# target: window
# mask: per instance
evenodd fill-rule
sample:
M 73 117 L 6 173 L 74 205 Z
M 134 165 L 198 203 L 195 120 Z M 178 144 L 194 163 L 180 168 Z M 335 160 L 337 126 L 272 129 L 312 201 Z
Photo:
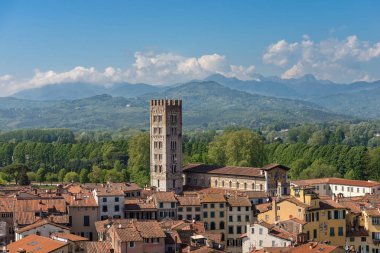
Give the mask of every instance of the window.
M 222 187 L 224 187 L 225 186 L 224 181 L 223 179 L 222 181 Z
M 204 212 L 203 215 L 204 218 L 208 218 L 208 212 Z
M 241 207 L 239 207 L 236 209 L 240 212 L 241 211 Z
M 317 236 L 317 231 L 315 228 L 313 231 L 313 238 L 315 239 L 319 238 Z
M 107 198 L 103 198 L 103 202 L 107 202 Z
M 200 215 L 198 213 L 195 217 L 196 222 L 197 221 L 200 221 L 201 219 Z
M 90 226 L 90 217 L 88 216 L 84 216 L 84 221 L 83 226 Z
M 210 217 L 213 218 L 215 218 L 215 212 L 213 211 L 210 212 Z
M 259 228 L 259 234 L 262 235 L 263 233 L 263 229 L 261 228 Z
M 339 219 L 339 211 L 338 210 L 334 210 L 334 219 Z
M 171 202 L 171 208 L 175 208 L 175 202 Z
M 350 237 L 350 242 L 354 242 L 355 240 L 355 238 L 354 237 Z
M 361 237 L 361 240 L 362 242 L 366 242 L 366 237 Z
M 330 227 L 330 236 L 335 236 L 335 232 L 334 227 Z
M 135 242 L 133 241 L 129 242 L 128 243 L 128 247 L 130 248 L 134 248 L 135 246 Z
M 199 207 L 195 207 L 195 211 L 198 212 L 202 211 L 201 210 L 201 208 Z
M 254 234 L 254 228 L 252 226 L 251 230 L 251 234 Z
M 233 220 L 233 216 L 229 216 L 229 221 L 232 222 Z
M 213 204 L 210 204 L 210 208 L 215 208 L 215 204 L 211 203 Z
M 219 216 L 220 218 L 224 217 L 224 212 L 222 211 L 220 211 L 220 215 Z
M 228 232 L 229 234 L 233 234 L 234 233 L 233 226 L 229 226 L 228 228 Z
M 182 206 L 181 208 L 180 206 L 178 209 L 178 212 L 182 212 L 183 210 Z
M 338 227 L 338 236 L 343 236 L 343 227 Z
M 239 185 L 240 185 L 238 181 L 236 184 L 236 188 L 239 189 Z
M 163 208 L 164 206 L 162 202 L 159 203 L 159 208 Z
M 210 222 L 210 230 L 215 230 L 216 229 L 215 222 Z
M 272 240 L 272 247 L 276 246 L 275 245 L 275 241 Z
M 241 220 L 241 216 L 239 214 L 237 217 L 237 221 L 240 222 Z
M 192 212 L 192 207 L 187 207 L 186 210 L 188 212 Z
M 247 221 L 248 223 L 249 219 L 249 215 L 246 215 L 245 217 L 245 221 Z
M 262 246 L 263 242 L 262 240 L 259 240 L 259 246 Z
M 330 220 L 332 218 L 331 215 L 331 211 L 328 211 L 328 219 Z
M 183 220 L 183 216 L 182 215 L 178 215 L 178 220 Z
M 207 204 L 203 204 L 203 208 L 208 208 L 208 205 Z
M 247 205 L 246 209 L 247 213 L 249 211 L 249 207 Z
M 115 205 L 114 207 L 114 211 L 117 212 L 119 212 L 120 211 L 119 206 L 120 205 Z
M 223 221 L 220 221 L 219 225 L 219 229 L 224 229 L 225 225 Z
M 229 188 L 232 188 L 232 183 L 233 182 L 229 181 Z
M 103 207 L 102 205 L 102 210 L 103 212 L 107 212 L 108 210 L 108 208 L 105 204 Z
M 208 224 L 209 223 L 205 222 L 204 223 L 205 230 L 208 230 Z
M 191 215 L 187 215 L 186 218 L 188 220 L 192 220 L 192 216 Z
M 241 226 L 237 226 L 237 234 L 241 234 L 242 232 L 242 227 Z
M 255 188 L 255 184 L 253 182 L 251 186 L 252 190 L 256 189 Z
M 247 183 L 244 183 L 244 188 L 246 191 L 247 187 Z
M 380 223 L 380 217 L 372 217 L 372 224 L 375 225 L 379 225 Z
M 372 239 L 376 240 L 380 240 L 380 232 L 372 232 Z
M 224 208 L 224 203 L 220 203 L 220 208 Z

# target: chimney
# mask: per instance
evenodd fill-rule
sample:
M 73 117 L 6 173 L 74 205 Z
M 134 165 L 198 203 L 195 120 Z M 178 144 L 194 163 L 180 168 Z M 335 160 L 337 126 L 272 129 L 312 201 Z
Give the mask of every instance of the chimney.
M 20 248 L 16 251 L 19 253 L 26 253 L 26 250 L 22 248 Z

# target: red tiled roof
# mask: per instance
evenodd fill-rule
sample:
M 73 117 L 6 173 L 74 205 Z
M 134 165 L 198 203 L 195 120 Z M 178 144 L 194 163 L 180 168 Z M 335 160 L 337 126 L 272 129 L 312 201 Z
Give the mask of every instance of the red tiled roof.
M 176 200 L 174 192 L 156 192 L 154 195 L 156 202 L 177 202 L 177 198 Z
M 252 177 L 265 177 L 263 176 L 260 168 L 248 167 L 226 166 L 220 166 L 201 164 L 189 164 L 183 168 L 183 172 L 186 173 L 205 173 L 210 174 L 231 175 L 237 176 Z
M 315 242 L 310 242 L 296 247 L 292 249 L 292 253 L 327 253 L 332 252 L 338 248 L 337 246 L 328 245 Z
M 366 187 L 372 187 L 380 185 L 380 183 L 379 182 L 371 181 L 353 180 L 340 178 L 335 178 L 331 177 L 333 178 L 321 178 L 315 179 L 297 180 L 291 181 L 291 185 L 292 184 L 299 186 L 311 186 L 317 184 L 330 184 L 345 185 L 349 186 Z
M 55 238 L 60 238 L 68 240 L 73 242 L 80 241 L 87 241 L 90 239 L 83 237 L 74 234 L 66 233 L 54 233 L 52 236 L 53 240 Z
M 180 206 L 199 206 L 201 205 L 200 200 L 198 196 L 177 196 L 177 200 L 178 200 Z
M 226 201 L 226 200 L 223 194 L 202 194 L 201 197 L 201 203 L 225 203 Z
M 83 245 L 85 249 L 85 252 L 98 253 L 110 253 L 112 248 L 112 246 L 110 242 L 106 241 L 88 241 L 90 242 L 85 242 Z
M 48 225 L 48 224 L 52 226 L 58 227 L 64 229 L 68 231 L 70 230 L 69 228 L 52 222 L 47 220 L 48 219 L 42 219 L 38 220 L 34 223 L 30 225 L 24 227 L 17 230 L 16 233 L 20 234 L 21 233 L 37 228 L 43 226 Z
M 252 205 L 248 198 L 244 197 L 238 197 L 232 196 L 227 199 L 227 200 L 230 206 L 235 207 L 248 207 L 252 206 Z
M 47 253 L 55 251 L 68 245 L 67 244 L 67 243 L 56 241 L 52 239 L 40 236 L 33 234 L 30 235 L 25 237 L 19 240 L 8 245 L 7 244 L 7 249 L 8 249 L 10 253 L 18 253 L 20 249 L 24 249 L 26 252 L 43 253 Z

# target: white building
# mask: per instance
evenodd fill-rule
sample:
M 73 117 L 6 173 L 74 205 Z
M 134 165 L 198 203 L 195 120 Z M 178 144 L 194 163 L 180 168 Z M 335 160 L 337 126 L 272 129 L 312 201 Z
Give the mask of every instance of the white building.
M 99 219 L 102 220 L 106 219 L 110 217 L 119 219 L 124 217 L 124 191 L 119 189 L 115 189 L 108 185 L 103 188 L 94 189 L 93 194 L 96 202 L 99 206 Z
M 32 224 L 22 228 L 16 230 L 15 233 L 15 240 L 17 241 L 29 235 L 34 234 L 45 237 L 49 238 L 53 233 L 70 233 L 70 229 L 67 227 L 57 224 L 45 219 L 41 219 Z
M 362 196 L 366 194 L 376 194 L 380 193 L 380 182 L 370 181 L 353 180 L 338 178 L 318 178 L 320 179 L 315 179 L 299 180 L 291 181 L 291 185 L 296 186 L 311 186 L 315 188 L 315 192 L 322 196 L 336 196 L 339 194 L 343 194 L 344 197 L 349 197 Z
M 261 249 L 265 247 L 287 247 L 292 245 L 292 241 L 295 241 L 296 236 L 274 225 L 269 224 L 263 221 L 247 225 L 247 231 L 245 235 L 243 235 L 242 250 L 243 253 L 249 253 L 253 251 L 251 250 L 257 249 Z

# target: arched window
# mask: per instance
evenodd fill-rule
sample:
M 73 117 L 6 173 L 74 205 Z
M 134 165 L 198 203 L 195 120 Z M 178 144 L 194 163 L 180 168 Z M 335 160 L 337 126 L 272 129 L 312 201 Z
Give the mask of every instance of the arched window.
M 236 188 L 239 189 L 239 184 L 240 186 L 239 182 L 236 182 Z
M 229 188 L 232 188 L 232 183 L 233 182 L 229 181 Z
M 225 241 L 225 237 L 224 233 L 221 233 L 221 241 Z
M 222 182 L 222 187 L 224 187 L 224 179 Z
M 255 185 L 256 184 L 252 183 L 252 190 L 255 190 Z
M 209 223 L 205 222 L 204 223 L 205 230 L 208 230 L 208 224 Z
M 224 229 L 225 226 L 224 221 L 220 221 L 219 225 L 219 229 Z
M 247 183 L 244 183 L 244 188 L 246 191 L 247 187 Z
M 214 184 L 216 188 L 218 185 L 218 183 L 216 179 Z
M 215 230 L 216 229 L 215 226 L 215 222 L 210 222 L 210 230 Z

